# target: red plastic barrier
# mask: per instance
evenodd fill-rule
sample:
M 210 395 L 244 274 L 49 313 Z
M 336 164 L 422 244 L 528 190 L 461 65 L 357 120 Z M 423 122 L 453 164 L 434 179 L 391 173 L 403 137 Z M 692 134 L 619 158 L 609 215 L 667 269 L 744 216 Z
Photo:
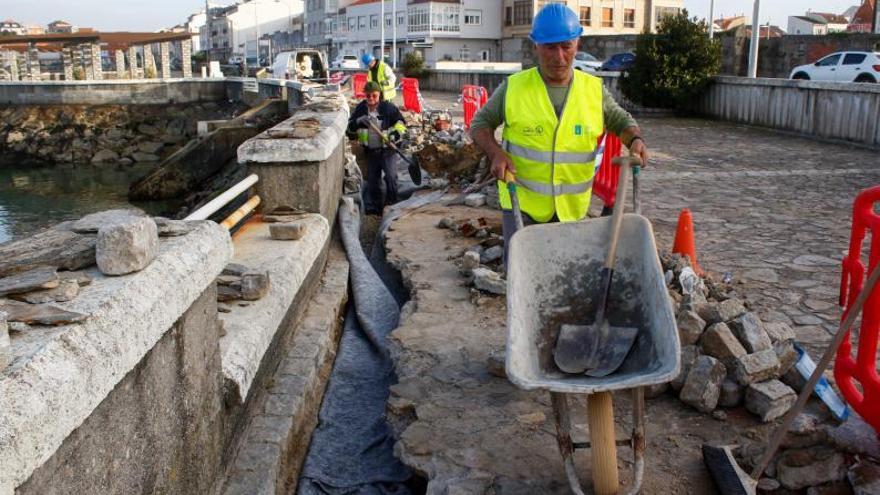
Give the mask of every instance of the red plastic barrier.
M 422 107 L 419 92 L 418 80 L 414 78 L 402 78 L 402 89 L 404 105 L 404 109 L 410 111 L 418 113 L 422 113 Z
M 604 136 L 604 149 L 601 164 L 593 179 L 593 194 L 601 198 L 605 206 L 609 208 L 614 206 L 618 179 L 618 169 L 611 164 L 612 159 L 621 155 L 622 144 L 620 140 L 616 135 L 607 132 L 599 138 L 599 146 L 602 146 L 602 141 Z
M 465 128 L 469 129 L 473 117 L 477 111 L 485 105 L 488 99 L 488 95 L 487 91 L 484 87 L 472 85 L 464 85 L 462 89 L 462 101 L 464 112 L 464 120 Z
M 367 75 L 364 73 L 357 73 L 352 76 L 352 85 L 353 93 L 355 98 L 360 99 L 365 98 L 365 94 L 364 90 L 367 80 Z
M 843 395 L 852 408 L 877 431 L 880 432 L 880 378 L 878 374 L 876 361 L 880 323 L 880 286 L 876 286 L 864 304 L 858 336 L 858 347 L 855 359 L 851 356 L 852 350 L 851 335 L 847 335 L 838 350 L 834 370 L 835 378 Z M 843 319 L 854 303 L 863 286 L 866 277 L 880 262 L 880 185 L 862 191 L 854 201 L 850 249 L 843 261 L 840 295 L 840 305 L 845 308 Z M 868 233 L 871 239 L 868 251 L 867 269 L 862 257 L 863 244 Z

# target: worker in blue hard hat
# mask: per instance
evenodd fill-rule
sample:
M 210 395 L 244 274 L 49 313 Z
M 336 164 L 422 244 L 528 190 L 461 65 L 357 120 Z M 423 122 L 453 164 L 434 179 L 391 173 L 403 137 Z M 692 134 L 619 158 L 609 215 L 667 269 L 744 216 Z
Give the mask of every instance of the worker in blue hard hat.
M 605 130 L 617 135 L 626 146 L 646 164 L 648 157 L 647 147 L 636 122 L 629 113 L 622 109 L 604 87 L 601 79 L 573 68 L 572 64 L 578 49 L 578 42 L 583 30 L 577 14 L 564 4 L 552 3 L 544 6 L 534 18 L 530 38 L 535 44 L 538 66 L 512 75 L 497 88 L 485 106 L 479 110 L 472 121 L 470 135 L 489 158 L 493 175 L 498 179 L 499 193 L 503 214 L 503 228 L 506 241 L 516 228 L 509 195 L 504 181 L 508 172 L 516 177 L 518 197 L 525 224 L 578 221 L 585 217 L 590 204 L 599 138 Z M 495 129 L 504 123 L 501 146 L 494 138 Z
M 386 101 L 392 101 L 396 95 L 395 84 L 396 86 L 396 77 L 391 67 L 386 64 L 383 61 L 376 59 L 372 54 L 366 53 L 361 57 L 362 64 L 367 68 L 367 81 L 375 81 L 382 89 L 382 98 Z

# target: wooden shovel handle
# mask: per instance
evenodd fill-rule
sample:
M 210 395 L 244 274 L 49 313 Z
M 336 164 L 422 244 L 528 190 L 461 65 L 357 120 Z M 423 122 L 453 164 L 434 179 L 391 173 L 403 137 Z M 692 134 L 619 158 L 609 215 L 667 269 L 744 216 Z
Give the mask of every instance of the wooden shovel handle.
M 641 165 L 641 161 L 638 157 L 630 156 L 628 157 L 618 157 L 612 160 L 612 164 L 619 166 L 619 173 L 618 184 L 612 216 L 612 226 L 611 237 L 604 267 L 612 271 L 614 266 L 620 230 L 622 223 L 627 190 L 627 174 L 629 166 L 637 165 Z

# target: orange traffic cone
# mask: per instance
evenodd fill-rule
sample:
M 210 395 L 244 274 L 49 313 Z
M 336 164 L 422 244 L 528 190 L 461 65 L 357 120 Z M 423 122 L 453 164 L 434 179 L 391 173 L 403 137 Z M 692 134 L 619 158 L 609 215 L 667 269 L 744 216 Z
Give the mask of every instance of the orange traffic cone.
M 697 261 L 695 246 L 693 222 L 691 212 L 686 207 L 681 213 L 678 222 L 672 252 L 687 256 L 690 260 L 692 267 L 697 274 L 702 276 L 703 272 L 699 267 Z

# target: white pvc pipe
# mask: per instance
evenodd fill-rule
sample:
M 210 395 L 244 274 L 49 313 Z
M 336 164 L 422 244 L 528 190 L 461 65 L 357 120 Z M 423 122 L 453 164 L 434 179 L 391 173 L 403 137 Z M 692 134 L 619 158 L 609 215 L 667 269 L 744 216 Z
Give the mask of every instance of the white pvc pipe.
M 235 185 L 200 208 L 183 219 L 185 220 L 204 220 L 227 204 L 258 181 L 259 177 L 255 174 L 252 174 L 243 180 Z

